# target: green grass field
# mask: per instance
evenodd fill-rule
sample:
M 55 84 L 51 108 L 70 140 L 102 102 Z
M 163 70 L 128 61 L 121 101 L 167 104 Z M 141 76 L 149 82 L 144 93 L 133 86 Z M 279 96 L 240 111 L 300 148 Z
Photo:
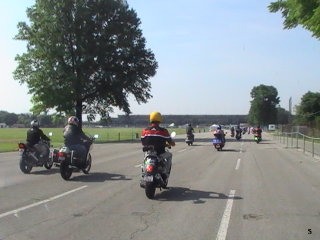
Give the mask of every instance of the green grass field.
M 88 135 L 94 136 L 92 135 L 98 134 L 100 138 L 96 139 L 96 143 L 102 143 L 118 141 L 129 141 L 140 140 L 142 128 L 84 128 L 83 131 Z M 27 128 L 0 128 L 0 152 L 13 151 L 18 150 L 18 142 L 25 142 L 26 136 Z M 63 128 L 41 128 L 48 137 L 49 132 L 52 132 L 51 143 L 54 147 L 58 147 L 63 145 Z M 184 134 L 186 129 L 178 128 L 171 128 L 168 129 L 170 133 L 174 131 L 178 134 Z

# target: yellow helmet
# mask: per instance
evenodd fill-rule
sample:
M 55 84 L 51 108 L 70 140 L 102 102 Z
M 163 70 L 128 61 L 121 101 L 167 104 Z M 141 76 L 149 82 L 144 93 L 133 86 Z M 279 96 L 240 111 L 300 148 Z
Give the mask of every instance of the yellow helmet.
M 162 122 L 163 120 L 163 119 L 160 113 L 158 112 L 152 112 L 150 115 L 149 120 L 150 118 L 150 122 Z

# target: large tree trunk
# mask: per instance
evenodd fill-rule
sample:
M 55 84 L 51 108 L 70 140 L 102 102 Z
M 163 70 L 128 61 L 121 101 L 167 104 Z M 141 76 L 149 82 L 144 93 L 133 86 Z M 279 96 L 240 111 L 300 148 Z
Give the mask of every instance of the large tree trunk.
M 76 116 L 79 120 L 79 127 L 82 128 L 82 102 L 81 100 L 77 100 L 76 105 Z

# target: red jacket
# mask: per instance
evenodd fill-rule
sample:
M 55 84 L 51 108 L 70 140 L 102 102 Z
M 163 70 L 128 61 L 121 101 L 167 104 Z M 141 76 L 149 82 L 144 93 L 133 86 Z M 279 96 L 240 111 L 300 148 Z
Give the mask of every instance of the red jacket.
M 158 154 L 164 153 L 167 142 L 171 142 L 172 140 L 170 135 L 167 129 L 161 127 L 157 124 L 152 124 L 141 132 L 141 139 L 142 143 L 144 146 L 153 145 Z

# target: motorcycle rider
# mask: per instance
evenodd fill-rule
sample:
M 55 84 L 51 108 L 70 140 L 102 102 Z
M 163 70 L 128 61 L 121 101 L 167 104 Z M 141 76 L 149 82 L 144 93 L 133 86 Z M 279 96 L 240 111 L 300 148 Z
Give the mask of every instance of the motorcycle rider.
M 161 113 L 157 112 L 152 112 L 149 117 L 150 122 L 150 126 L 146 128 L 142 131 L 141 137 L 142 145 L 144 146 L 148 146 L 153 145 L 155 150 L 160 158 L 165 160 L 166 176 L 168 176 L 169 175 L 172 163 L 172 153 L 169 152 L 164 149 L 167 145 L 171 146 L 175 146 L 175 142 L 172 139 L 167 129 L 160 127 L 159 125 L 163 120 Z
M 241 139 L 242 129 L 240 127 L 239 123 L 236 128 L 236 138 L 238 134 Z
M 187 138 L 188 140 L 189 136 L 190 136 L 192 140 L 193 142 L 194 140 L 194 133 L 193 135 L 194 130 L 192 126 L 191 127 L 191 123 L 188 123 L 186 130 Z
M 222 142 L 225 143 L 225 134 L 221 127 L 221 125 L 218 125 L 217 129 L 213 132 L 214 136 L 218 138 L 219 140 L 220 138 Z
M 50 138 L 46 136 L 40 128 L 40 125 L 38 120 L 34 120 L 30 123 L 32 128 L 28 129 L 27 134 L 26 144 L 31 150 L 37 152 L 35 153 L 40 154 L 40 157 L 45 156 L 49 155 L 49 151 L 48 147 L 44 147 L 43 144 L 40 143 L 40 140 L 50 141 Z
M 257 126 L 257 127 L 253 129 L 253 133 L 259 137 L 261 138 L 262 136 L 262 128 L 261 130 L 260 125 Z
M 231 130 L 231 137 L 235 136 L 234 135 L 235 130 L 233 126 L 232 126 L 230 130 Z
M 69 150 L 74 150 L 77 157 L 79 157 L 83 160 L 84 160 L 88 150 L 86 146 L 85 147 L 85 142 L 90 142 L 91 140 L 89 137 L 85 135 L 85 134 L 79 126 L 79 120 L 78 118 L 74 116 L 70 116 L 68 119 L 68 124 L 65 126 L 63 134 L 64 138 L 64 145 L 71 149 Z

